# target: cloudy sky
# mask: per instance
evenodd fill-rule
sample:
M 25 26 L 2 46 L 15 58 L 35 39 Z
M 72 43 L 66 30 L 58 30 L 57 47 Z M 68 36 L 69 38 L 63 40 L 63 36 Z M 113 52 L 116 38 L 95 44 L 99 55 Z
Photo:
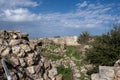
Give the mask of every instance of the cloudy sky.
M 0 29 L 5 30 L 19 30 L 22 32 L 26 32 L 30 34 L 29 36 L 32 38 L 47 37 L 58 36 L 69 36 L 78 35 L 83 31 L 89 31 L 90 34 L 95 35 L 100 35 L 106 32 L 110 29 L 111 29 L 113 24 L 118 23 L 120 23 L 120 0 L 0 0 Z

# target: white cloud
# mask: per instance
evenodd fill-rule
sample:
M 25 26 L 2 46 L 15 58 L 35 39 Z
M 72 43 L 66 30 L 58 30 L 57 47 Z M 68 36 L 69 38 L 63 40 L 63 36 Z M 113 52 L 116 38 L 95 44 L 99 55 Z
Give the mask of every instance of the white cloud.
M 76 11 L 72 12 L 64 13 L 53 13 L 43 14 L 39 13 L 39 14 L 32 13 L 26 8 L 19 8 L 21 7 L 17 8 L 17 7 L 14 9 L 15 8 L 10 8 L 4 9 L 2 13 L 0 13 L 0 18 L 5 21 L 10 21 L 17 22 L 15 21 L 19 22 L 26 21 L 38 22 L 36 23 L 44 26 L 52 26 L 56 27 L 60 26 L 63 27 L 67 27 L 84 28 L 82 27 L 86 28 L 90 28 L 103 26 L 104 28 L 104 25 L 108 24 L 112 24 L 112 23 L 116 17 L 119 19 L 120 19 L 120 18 L 117 17 L 117 15 L 114 15 L 110 14 L 110 11 L 114 10 L 113 9 L 112 7 L 106 4 L 107 5 L 97 4 L 93 4 L 89 3 L 86 1 L 82 2 L 84 3 L 78 3 L 77 6 Z M 14 2 L 9 5 L 13 6 L 22 6 L 23 3 L 23 6 L 31 6 L 33 7 L 39 5 L 35 2 L 30 1 L 32 0 L 14 0 L 12 1 Z M 0 0 L 1 2 L 0 4 L 4 3 L 6 1 Z M 18 2 L 18 3 L 15 1 L 21 1 L 20 3 Z M 7 4 L 6 2 L 5 4 Z M 82 9 L 83 8 L 85 9 Z
M 78 28 L 79 27 L 84 28 L 82 27 L 86 28 L 90 28 L 103 26 L 104 28 L 104 25 L 111 23 L 111 25 L 113 21 L 116 16 L 114 15 L 112 15 L 106 12 L 109 12 L 112 8 L 106 6 L 102 7 L 104 6 L 99 4 L 99 6 L 98 4 L 96 8 L 94 8 L 92 7 L 97 5 L 93 4 L 95 5 L 92 4 L 94 6 L 89 7 L 89 5 L 92 5 L 90 4 L 89 3 L 87 7 L 86 5 L 86 9 L 80 9 L 79 7 L 79 11 L 77 8 L 77 11 L 73 12 L 66 13 L 62 14 L 64 13 L 58 13 L 46 14 L 42 14 L 42 20 L 40 20 L 44 22 L 44 21 L 48 22 L 44 25 L 52 26 L 56 26 L 57 27 L 58 25 L 64 27 L 74 27 Z
M 77 7 L 82 8 L 87 6 L 88 4 L 88 2 L 86 1 L 82 2 L 84 3 L 80 3 L 76 4 Z
M 36 20 L 40 18 L 38 15 L 30 13 L 27 9 L 19 8 L 20 9 L 16 9 L 12 10 L 8 9 L 4 11 L 4 19 L 2 20 L 7 21 L 12 21 L 16 22 L 21 21 L 31 21 Z
M 35 7 L 39 5 L 38 3 L 30 0 L 0 0 L 0 7 L 4 8 L 8 8 L 21 7 L 19 6 L 24 7 L 22 6 L 29 7 Z
M 41 3 L 38 3 L 32 0 L 0 0 L 0 16 L 1 20 L 6 21 L 13 21 L 17 22 L 24 21 L 31 21 L 36 20 L 40 18 L 40 16 L 34 13 L 30 13 L 32 12 L 29 10 L 28 11 L 28 7 L 35 7 L 41 5 Z

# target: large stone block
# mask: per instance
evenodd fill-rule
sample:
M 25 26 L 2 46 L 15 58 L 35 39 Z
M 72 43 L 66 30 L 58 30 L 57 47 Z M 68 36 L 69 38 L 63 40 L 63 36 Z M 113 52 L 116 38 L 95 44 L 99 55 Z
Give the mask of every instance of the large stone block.
M 13 45 L 18 45 L 22 42 L 19 40 L 11 39 L 13 40 L 10 40 L 9 46 L 10 45 L 15 46 Z
M 30 74 L 34 74 L 35 72 L 34 66 L 29 66 L 31 67 L 27 67 L 27 69 Z
M 91 76 L 91 80 L 99 80 L 100 79 L 99 74 L 100 73 L 95 73 L 97 74 L 92 74 Z
M 100 78 L 109 80 L 113 80 L 115 76 L 114 67 L 104 66 L 99 66 L 99 74 Z
M 25 44 L 21 44 L 20 47 L 26 52 L 30 52 L 31 50 L 30 46 Z
M 12 51 L 14 54 L 18 54 L 19 53 L 21 48 L 18 46 L 14 46 L 12 47 Z
M 6 56 L 10 54 L 11 49 L 12 48 L 8 47 L 1 53 L 1 56 Z

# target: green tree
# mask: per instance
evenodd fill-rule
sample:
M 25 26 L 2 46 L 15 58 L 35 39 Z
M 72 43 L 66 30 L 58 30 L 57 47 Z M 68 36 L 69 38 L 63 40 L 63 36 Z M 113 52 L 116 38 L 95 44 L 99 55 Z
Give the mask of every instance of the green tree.
M 86 59 L 91 63 L 97 66 L 99 65 L 103 65 L 112 66 L 119 58 L 120 60 L 120 25 L 115 25 L 113 29 L 110 30 L 107 34 L 103 34 L 103 35 L 96 38 L 92 45 L 92 48 L 86 51 Z
M 81 36 L 78 36 L 77 42 L 81 44 L 85 43 L 89 40 L 90 36 L 88 32 L 87 31 L 83 31 L 80 35 Z

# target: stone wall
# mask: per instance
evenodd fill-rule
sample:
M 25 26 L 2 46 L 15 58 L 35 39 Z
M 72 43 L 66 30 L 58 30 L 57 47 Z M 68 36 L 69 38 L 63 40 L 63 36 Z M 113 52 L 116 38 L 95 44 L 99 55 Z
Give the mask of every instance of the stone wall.
M 91 76 L 91 80 L 120 80 L 120 60 L 118 60 L 115 64 L 114 66 L 99 66 L 99 73 L 92 74 Z
M 53 66 L 52 66 L 51 62 L 47 60 L 38 53 L 36 47 L 38 44 L 40 47 L 40 42 L 32 43 L 30 42 L 28 38 L 28 34 L 24 33 L 20 33 L 19 31 L 0 31 L 0 60 L 4 58 L 5 59 L 8 61 L 9 65 L 7 65 L 10 71 L 11 77 L 12 75 L 13 80 L 58 80 L 57 78 L 62 75 L 58 75 L 57 73 L 57 69 Z M 2 67 L 2 65 L 0 62 L 0 78 L 1 76 L 4 80 L 5 78 L 5 74 Z M 58 79 L 61 80 L 61 78 Z
M 47 38 L 49 39 L 56 43 L 60 44 L 73 45 L 81 45 L 79 44 L 78 44 L 77 40 L 77 36 L 65 36 L 67 37 L 63 37 L 53 38 Z M 39 38 L 42 39 L 44 38 Z

